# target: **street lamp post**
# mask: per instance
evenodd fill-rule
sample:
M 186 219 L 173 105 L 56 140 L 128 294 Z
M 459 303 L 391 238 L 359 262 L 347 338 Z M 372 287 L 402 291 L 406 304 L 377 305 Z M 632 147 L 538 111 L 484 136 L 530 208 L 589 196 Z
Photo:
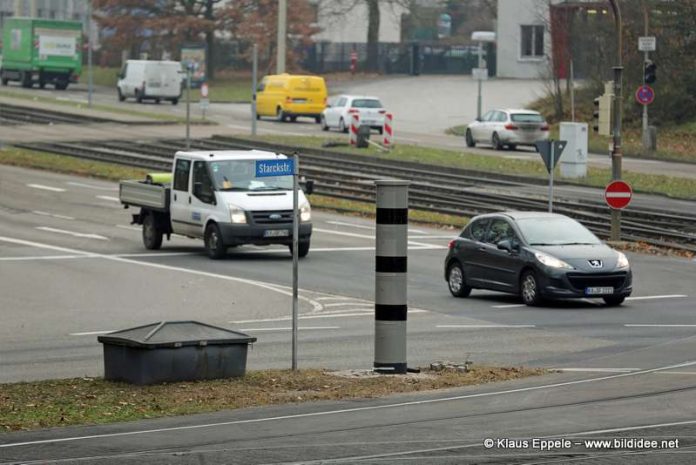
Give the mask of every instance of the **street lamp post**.
M 286 58 L 287 22 L 287 0 L 278 0 L 278 16 L 277 39 L 277 74 L 281 74 L 285 72 Z
M 614 101 L 613 146 L 611 155 L 612 159 L 612 180 L 616 181 L 621 179 L 622 167 L 622 137 L 621 133 L 622 123 L 622 105 L 623 101 L 622 90 L 622 76 L 623 72 L 622 59 L 622 21 L 620 8 L 617 0 L 610 0 L 615 20 L 615 25 L 617 36 L 617 65 L 613 67 L 614 75 Z M 617 209 L 611 209 L 611 216 L 610 239 L 614 241 L 620 240 L 621 232 L 621 211 Z
M 87 33 L 88 51 L 87 49 L 88 57 L 88 107 L 92 108 L 93 92 L 93 67 L 92 58 L 93 60 L 92 51 L 92 0 L 87 0 Z

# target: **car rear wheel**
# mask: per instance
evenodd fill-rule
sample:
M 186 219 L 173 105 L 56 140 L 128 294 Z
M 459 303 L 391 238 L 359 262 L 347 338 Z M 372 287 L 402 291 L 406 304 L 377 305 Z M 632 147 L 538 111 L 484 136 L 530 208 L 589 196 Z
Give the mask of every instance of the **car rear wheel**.
M 171 100 L 172 105 L 177 105 L 179 101 L 179 99 L 177 98 L 175 98 Z
M 138 103 L 142 103 L 143 101 L 143 97 L 140 91 L 136 89 L 135 92 L 135 98 Z
M 494 149 L 497 150 L 502 150 L 503 146 L 500 140 L 499 136 L 497 132 L 494 132 L 492 136 L 492 144 Z
M 516 150 L 517 146 L 516 144 L 509 144 L 507 145 L 508 149 L 513 151 Z
M 121 102 L 125 101 L 126 97 L 123 94 L 120 88 L 117 88 L 118 99 L 120 103 Z
M 315 121 L 317 124 L 321 123 L 321 118 L 322 117 L 318 116 L 316 118 L 315 116 Z
M 617 306 L 621 305 L 624 301 L 625 300 L 625 296 L 608 296 L 603 298 L 607 306 Z
M 460 264 L 455 262 L 450 265 L 447 272 L 448 287 L 452 295 L 456 297 L 466 297 L 470 295 L 471 287 L 465 284 L 466 282 L 463 270 Z
M 324 116 L 323 115 L 320 117 L 320 121 L 321 127 L 323 131 L 327 131 L 329 130 L 329 126 L 327 124 Z
M 214 223 L 210 223 L 206 228 L 204 236 L 205 247 L 208 255 L 211 259 L 219 259 L 225 257 L 227 249 L 223 242 L 223 238 L 218 225 Z
M 467 147 L 475 147 L 476 144 L 474 140 L 470 129 L 467 129 L 465 138 Z
M 523 303 L 529 306 L 535 306 L 541 304 L 543 300 L 541 296 L 537 278 L 534 272 L 528 269 L 522 276 L 520 282 L 520 293 Z
M 158 228 L 155 216 L 152 214 L 148 214 L 145 218 L 143 222 L 142 237 L 145 248 L 149 250 L 157 250 L 161 248 L 163 237 L 163 232 Z
M 286 121 L 286 117 L 285 112 L 281 109 L 283 108 L 278 107 L 276 113 L 276 118 L 278 122 L 282 122 Z

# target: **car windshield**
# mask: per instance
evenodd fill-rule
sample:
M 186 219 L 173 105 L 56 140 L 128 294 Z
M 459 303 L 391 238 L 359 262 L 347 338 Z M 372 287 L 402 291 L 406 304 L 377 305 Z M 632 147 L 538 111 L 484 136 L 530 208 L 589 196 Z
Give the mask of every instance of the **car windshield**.
M 565 217 L 538 217 L 536 218 L 525 218 L 517 220 L 517 224 L 523 236 L 529 245 L 569 245 L 584 244 L 593 245 L 601 243 L 599 239 L 590 231 L 578 222 L 572 219 Z
M 511 114 L 511 119 L 513 122 L 526 123 L 524 122 L 531 123 L 543 123 L 544 119 L 541 115 L 537 114 L 526 114 L 519 113 L 515 114 Z
M 351 106 L 355 108 L 382 108 L 382 105 L 380 101 L 375 99 L 354 99 Z
M 227 160 L 223 161 L 216 161 L 210 162 L 210 167 L 216 189 L 222 191 L 257 191 L 288 190 L 292 190 L 292 176 L 285 176 L 255 177 L 255 164 L 256 160 Z

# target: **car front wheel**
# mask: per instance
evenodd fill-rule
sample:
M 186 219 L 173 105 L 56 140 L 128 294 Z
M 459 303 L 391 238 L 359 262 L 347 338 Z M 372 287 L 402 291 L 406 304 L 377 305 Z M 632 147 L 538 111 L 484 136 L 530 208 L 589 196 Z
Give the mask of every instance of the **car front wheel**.
M 501 150 L 503 149 L 503 145 L 500 140 L 499 136 L 497 132 L 494 132 L 492 136 L 492 144 L 494 149 L 497 150 Z
M 298 253 L 298 257 L 301 258 L 305 257 L 308 255 L 310 248 L 310 241 L 301 241 L 300 243 L 299 241 Z M 293 250 L 293 248 L 292 244 L 289 244 L 288 247 L 291 254 L 292 254 Z
M 624 301 L 625 300 L 625 296 L 608 296 L 603 298 L 607 306 L 617 306 L 621 305 Z
M 448 286 L 452 295 L 456 297 L 466 297 L 470 295 L 471 287 L 465 284 L 466 282 L 463 270 L 460 264 L 455 262 L 448 268 L 447 276 Z
M 523 303 L 529 306 L 535 306 L 541 304 L 542 300 L 543 300 L 539 288 L 538 281 L 534 272 L 528 269 L 522 276 L 520 283 L 520 293 Z
M 323 131 L 327 131 L 329 130 L 329 126 L 327 124 L 324 116 L 322 115 L 320 119 L 321 128 Z
M 218 224 L 212 223 L 207 226 L 204 236 L 204 239 L 206 251 L 211 259 L 218 259 L 223 258 L 226 254 L 226 247 L 223 242 L 223 239 Z
M 476 144 L 474 140 L 470 129 L 467 129 L 465 138 L 467 147 L 475 147 Z
M 342 117 L 339 121 L 339 123 L 338 128 L 339 132 L 346 133 L 348 132 L 348 128 L 347 128 L 343 119 Z

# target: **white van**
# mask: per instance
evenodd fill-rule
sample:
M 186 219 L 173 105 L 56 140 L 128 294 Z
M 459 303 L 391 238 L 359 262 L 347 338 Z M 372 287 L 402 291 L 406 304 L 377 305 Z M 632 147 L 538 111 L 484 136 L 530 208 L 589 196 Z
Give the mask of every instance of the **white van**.
M 292 176 L 280 176 L 256 177 L 255 164 L 258 160 L 288 159 L 285 155 L 255 150 L 231 150 L 227 151 L 193 151 L 176 153 L 171 174 L 154 174 L 146 181 L 125 180 L 120 183 L 120 201 L 125 206 L 140 208 L 140 212 L 133 215 L 132 223 L 142 225 L 142 239 L 146 248 L 152 250 L 161 248 L 164 235 L 168 240 L 173 233 L 203 240 L 209 257 L 215 259 L 224 258 L 228 248 L 246 244 L 262 245 L 278 244 L 287 245 L 292 253 L 293 206 Z M 312 229 L 310 204 L 304 193 L 312 194 L 313 186 L 309 180 L 299 193 L 299 216 L 298 257 L 304 257 L 309 253 Z
M 154 100 L 157 104 L 162 100 L 170 100 L 175 106 L 181 97 L 184 77 L 181 63 L 174 61 L 162 61 L 128 60 L 120 72 L 117 87 L 119 101 L 123 101 L 129 97 L 133 97 L 140 103 L 145 99 Z

